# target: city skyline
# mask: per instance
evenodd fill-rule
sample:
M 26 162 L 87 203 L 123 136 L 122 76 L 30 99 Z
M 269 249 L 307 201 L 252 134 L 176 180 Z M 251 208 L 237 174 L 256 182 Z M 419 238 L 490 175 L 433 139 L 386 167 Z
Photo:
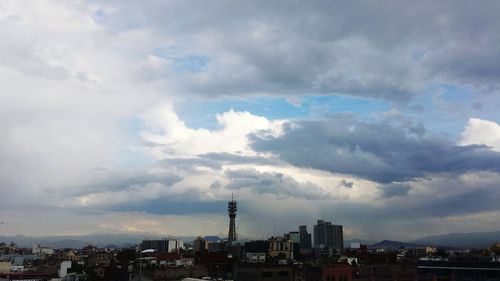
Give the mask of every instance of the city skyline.
M 35 236 L 101 233 L 153 233 L 177 236 L 228 235 L 227 203 L 233 192 L 238 203 L 237 236 L 258 238 L 284 234 L 305 224 L 310 231 L 319 218 L 343 226 L 343 237 L 372 240 L 386 239 L 407 241 L 429 235 L 462 232 L 499 231 L 500 219 L 500 74 L 500 20 L 496 15 L 500 2 L 441 1 L 349 3 L 333 1 L 298 2 L 234 1 L 196 2 L 50 1 L 39 2 L 0 1 L 0 83 L 0 235 L 28 235 Z

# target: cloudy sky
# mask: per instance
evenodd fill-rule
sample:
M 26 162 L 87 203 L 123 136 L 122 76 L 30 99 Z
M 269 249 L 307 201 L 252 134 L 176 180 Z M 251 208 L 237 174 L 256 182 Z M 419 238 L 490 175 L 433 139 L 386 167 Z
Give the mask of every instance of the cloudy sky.
M 347 238 L 407 240 L 431 234 L 500 230 L 500 34 L 499 1 L 437 1 L 33 1 L 1 0 L 0 5 L 0 203 L 0 234 L 48 235 L 123 232 L 181 235 L 226 235 L 228 226 L 225 204 L 233 192 L 239 202 L 238 231 L 241 237 L 262 238 L 274 234 L 275 222 L 278 235 L 323 218 L 344 225 Z

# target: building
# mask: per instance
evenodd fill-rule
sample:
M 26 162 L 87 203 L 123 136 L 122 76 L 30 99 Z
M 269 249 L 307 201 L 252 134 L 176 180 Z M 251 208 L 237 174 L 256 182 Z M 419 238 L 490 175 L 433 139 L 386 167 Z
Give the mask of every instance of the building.
M 268 240 L 269 244 L 269 249 L 268 254 L 270 258 L 274 258 L 280 260 L 293 260 L 294 258 L 294 243 L 290 240 L 284 238 L 278 237 L 272 237 Z
M 241 264 L 234 267 L 234 274 L 235 280 L 240 281 L 267 281 L 265 280 L 274 281 L 291 281 L 296 280 L 295 275 L 294 268 L 287 266 L 283 266 L 256 264 L 249 264 L 241 265 Z
M 419 261 L 417 264 L 417 273 L 419 281 L 432 281 L 436 280 L 445 281 L 459 281 L 480 280 L 489 281 L 500 280 L 500 263 L 496 262 L 481 262 L 469 260 L 457 261 L 452 262 L 444 261 Z
M 495 243 L 490 247 L 492 262 L 500 262 L 500 243 Z
M 174 239 L 167 239 L 151 240 L 147 239 L 149 240 L 143 240 L 141 244 L 141 248 L 142 250 L 149 249 L 153 249 L 159 252 L 168 253 L 173 251 L 177 251 L 183 248 L 184 246 L 183 241 Z
M 319 266 L 306 266 L 304 269 L 304 280 L 307 281 L 353 281 L 353 269 L 349 264 L 345 263 L 338 263 L 336 264 L 325 265 Z
M 156 240 L 152 240 L 146 239 L 148 240 L 143 240 L 141 244 L 141 250 L 152 249 L 153 249 L 160 252 L 168 252 L 167 249 L 168 248 L 166 239 Z
M 81 260 L 81 256 L 80 256 L 73 250 L 69 250 L 63 254 L 63 258 L 66 260 L 73 261 L 77 262 Z
M 353 280 L 360 281 L 395 281 L 393 280 L 402 281 L 417 281 L 415 280 L 424 281 L 417 277 L 416 268 L 415 264 L 395 264 L 384 262 L 385 263 L 364 264 L 359 266 L 358 272 Z
M 300 245 L 300 249 L 303 250 L 311 249 L 312 247 L 312 238 L 310 233 L 308 233 L 306 225 L 302 225 L 300 226 L 299 227 Z
M 314 247 L 320 249 L 334 250 L 339 253 L 343 250 L 344 246 L 343 235 L 343 225 L 334 225 L 330 222 L 327 222 L 322 220 L 318 220 L 316 225 L 314 227 Z
M 174 251 L 178 251 L 184 248 L 184 244 L 182 240 L 174 239 L 168 239 L 167 248 L 167 249 L 169 253 Z
M 265 263 L 266 261 L 266 257 L 269 250 L 269 242 L 267 241 L 260 240 L 258 241 L 251 241 L 244 244 L 244 261 L 248 263 Z
M 171 267 L 167 269 L 157 269 L 149 272 L 145 272 L 149 279 L 150 280 L 190 280 L 188 281 L 195 280 L 207 280 L 200 278 L 207 276 L 209 273 L 207 268 L 203 266 L 194 266 L 192 267 Z
M 266 253 L 252 252 L 247 252 L 245 256 L 245 262 L 250 263 L 266 263 Z
M 49 255 L 53 255 L 55 252 L 52 248 L 48 247 L 44 247 L 42 246 L 38 243 L 33 242 L 32 247 L 32 253 L 35 255 L 44 256 Z
M 293 244 L 293 258 L 295 259 L 299 257 L 300 253 L 300 232 L 296 231 L 290 231 L 289 233 L 284 235 L 284 238 L 287 240 L 291 241 Z
M 209 250 L 210 245 L 209 241 L 202 238 L 203 237 L 199 237 L 194 241 L 193 246 L 195 252 L 204 252 Z
M 284 235 L 284 238 L 290 240 L 294 243 L 300 244 L 300 233 L 296 231 L 290 231 L 289 233 Z
M 228 213 L 230 220 L 229 224 L 228 241 L 230 245 L 232 242 L 237 240 L 236 228 L 235 221 L 237 209 L 237 203 L 232 196 L 232 200 L 228 202 Z
M 11 264 L 10 260 L 9 262 L 0 262 L 0 273 L 6 273 L 10 272 Z

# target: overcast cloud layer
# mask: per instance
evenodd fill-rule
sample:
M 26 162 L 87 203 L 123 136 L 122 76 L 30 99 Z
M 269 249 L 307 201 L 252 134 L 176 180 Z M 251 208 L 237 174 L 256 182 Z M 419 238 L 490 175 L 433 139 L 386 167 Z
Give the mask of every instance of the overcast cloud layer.
M 0 234 L 50 235 L 101 232 L 133 232 L 191 236 L 227 233 L 226 202 L 234 193 L 241 206 L 237 221 L 241 237 L 261 238 L 273 234 L 274 218 L 278 219 L 278 231 L 283 233 L 322 218 L 346 225 L 346 237 L 372 239 L 387 238 L 405 240 L 438 233 L 497 230 L 500 223 L 500 189 L 500 97 L 500 23 L 498 2 L 442 1 L 383 1 L 358 3 L 335 1 L 294 2 L 286 1 L 137 1 L 0 1 L 0 199 Z

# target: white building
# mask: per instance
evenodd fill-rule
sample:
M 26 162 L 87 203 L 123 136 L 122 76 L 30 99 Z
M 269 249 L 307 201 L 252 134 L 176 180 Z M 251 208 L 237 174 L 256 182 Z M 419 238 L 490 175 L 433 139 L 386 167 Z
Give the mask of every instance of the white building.
M 265 263 L 266 261 L 266 253 L 246 253 L 246 261 L 249 263 Z
M 38 243 L 33 242 L 32 247 L 32 254 L 42 256 L 48 255 L 52 255 L 56 252 L 52 249 L 53 248 L 40 246 L 40 244 Z
M 182 240 L 173 239 L 169 239 L 168 241 L 167 248 L 168 252 L 178 251 L 179 250 L 183 248 L 184 248 L 184 244 Z

